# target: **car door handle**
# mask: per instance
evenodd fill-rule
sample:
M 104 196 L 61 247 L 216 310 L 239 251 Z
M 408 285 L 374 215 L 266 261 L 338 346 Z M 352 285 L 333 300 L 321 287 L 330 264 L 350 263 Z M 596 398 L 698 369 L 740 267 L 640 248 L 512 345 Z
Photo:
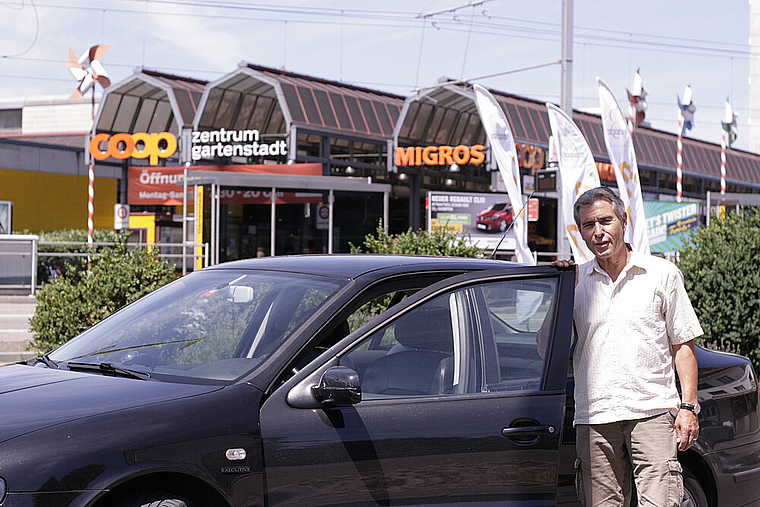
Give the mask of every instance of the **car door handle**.
M 507 437 L 539 436 L 544 435 L 553 434 L 556 432 L 556 428 L 551 425 L 539 425 L 537 426 L 530 426 L 508 427 L 502 429 L 501 432 L 502 436 Z

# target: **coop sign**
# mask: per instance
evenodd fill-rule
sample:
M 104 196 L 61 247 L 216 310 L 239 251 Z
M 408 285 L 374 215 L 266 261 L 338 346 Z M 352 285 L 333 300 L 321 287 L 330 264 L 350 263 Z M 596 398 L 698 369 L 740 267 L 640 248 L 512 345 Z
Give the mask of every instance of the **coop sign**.
M 149 165 L 157 165 L 159 158 L 168 158 L 176 152 L 177 146 L 177 138 L 169 132 L 155 133 L 140 133 L 131 134 L 121 133 L 110 136 L 102 132 L 92 137 L 89 147 L 90 153 L 95 160 L 104 160 L 110 157 L 118 159 L 136 158 L 141 159 L 149 159 Z
M 285 140 L 280 140 L 269 143 L 261 143 L 259 130 L 227 130 L 223 128 L 215 131 L 195 131 L 191 133 L 190 144 L 190 153 L 192 161 L 228 157 L 266 157 L 287 155 L 287 145 Z M 169 132 L 153 133 L 138 132 L 133 134 L 119 133 L 111 135 L 104 133 L 97 134 L 90 139 L 89 151 L 94 160 L 104 160 L 112 157 L 121 160 L 131 158 L 148 159 L 149 165 L 157 165 L 160 159 L 167 159 L 176 153 L 178 145 L 177 138 Z

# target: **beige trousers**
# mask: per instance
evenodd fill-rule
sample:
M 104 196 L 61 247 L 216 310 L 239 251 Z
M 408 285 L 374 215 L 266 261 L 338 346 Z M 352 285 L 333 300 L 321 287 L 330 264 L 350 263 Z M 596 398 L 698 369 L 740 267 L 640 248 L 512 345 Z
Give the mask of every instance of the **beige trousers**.
M 635 483 L 639 507 L 680 507 L 683 495 L 682 468 L 677 459 L 677 446 L 673 415 L 667 412 L 650 418 L 597 425 L 577 425 L 576 487 L 580 503 L 585 507 L 630 507 L 632 492 L 632 475 Z

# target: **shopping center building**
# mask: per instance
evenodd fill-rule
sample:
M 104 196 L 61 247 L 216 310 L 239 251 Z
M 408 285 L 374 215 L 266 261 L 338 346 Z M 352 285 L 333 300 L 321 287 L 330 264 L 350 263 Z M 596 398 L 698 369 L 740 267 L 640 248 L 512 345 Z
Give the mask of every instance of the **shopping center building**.
M 13 231 L 86 228 L 87 161 L 95 162 L 95 228 L 113 228 L 115 204 L 129 204 L 129 226 L 138 240 L 176 243 L 182 241 L 183 216 L 188 217 L 188 240 L 209 244 L 211 263 L 262 255 L 345 252 L 383 222 L 391 232 L 428 227 L 443 220 L 431 214 L 431 198 L 483 203 L 469 219 L 472 227 L 455 229 L 490 235 L 484 246 L 494 245 L 502 227 L 481 224 L 482 206 L 502 206 L 507 198 L 478 115 L 471 86 L 443 80 L 406 97 L 242 62 L 234 71 L 212 82 L 142 70 L 108 88 L 99 103 L 92 132 L 15 133 L 16 112 L 0 109 L 0 163 L 0 201 L 12 202 Z M 549 147 L 550 129 L 544 103 L 492 89 L 508 119 L 516 139 L 524 193 L 538 199 L 529 224 L 529 242 L 537 251 L 557 251 L 557 192 L 553 188 Z M 676 191 L 676 135 L 641 126 L 634 136 L 644 199 L 653 203 L 674 203 Z M 720 192 L 720 145 L 686 138 L 684 142 L 683 197 L 704 217 L 707 194 Z M 731 149 L 727 156 L 728 193 L 760 194 L 760 155 Z M 598 115 L 575 111 L 573 118 L 591 147 L 603 184 L 615 185 Z M 188 193 L 184 192 L 183 173 L 188 172 Z

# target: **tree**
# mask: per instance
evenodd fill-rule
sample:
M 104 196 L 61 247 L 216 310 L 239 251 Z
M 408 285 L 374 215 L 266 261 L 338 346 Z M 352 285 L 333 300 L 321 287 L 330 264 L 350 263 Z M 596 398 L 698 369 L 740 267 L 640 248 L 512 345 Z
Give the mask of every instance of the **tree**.
M 363 253 L 398 254 L 442 256 L 467 257 L 482 257 L 482 250 L 477 247 L 468 245 L 464 238 L 440 228 L 432 233 L 422 230 L 414 232 L 410 229 L 403 233 L 395 235 L 388 235 L 385 231 L 381 221 L 376 230 L 376 236 L 369 234 L 365 236 L 363 248 L 349 243 L 352 254 Z
M 751 358 L 756 371 L 760 371 L 760 269 L 760 211 L 748 208 L 737 214 L 731 214 L 724 219 L 713 218 L 709 228 L 701 227 L 696 230 L 691 243 L 681 254 L 679 265 L 684 275 L 686 289 L 705 333 L 700 342 L 711 348 L 739 353 Z
M 90 271 L 72 269 L 44 284 L 37 296 L 38 304 L 34 315 L 30 320 L 30 327 L 34 338 L 27 348 L 40 351 L 46 351 L 59 346 L 121 308 L 169 282 L 173 277 L 173 272 L 166 261 L 159 260 L 155 249 L 128 249 L 122 244 L 114 248 L 104 248 L 92 257 Z

